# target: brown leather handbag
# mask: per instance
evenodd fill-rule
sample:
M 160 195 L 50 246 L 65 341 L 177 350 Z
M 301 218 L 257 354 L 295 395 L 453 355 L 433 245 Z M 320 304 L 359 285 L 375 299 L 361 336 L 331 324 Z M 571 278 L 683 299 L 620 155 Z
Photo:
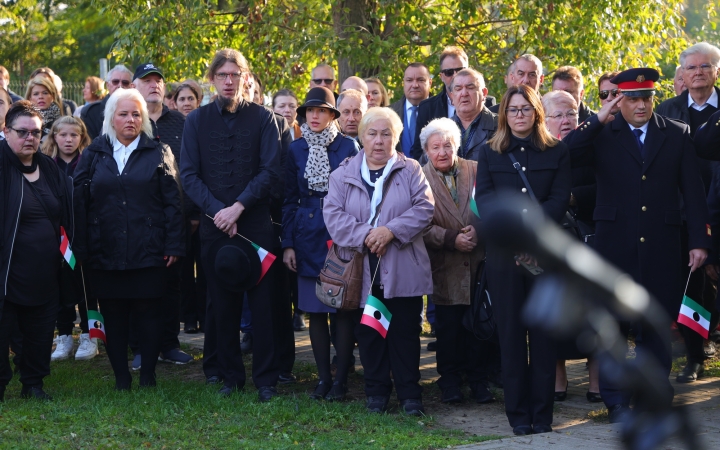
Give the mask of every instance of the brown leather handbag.
M 334 243 L 329 251 L 325 262 L 316 282 L 316 297 L 324 304 L 329 307 L 344 310 L 351 310 L 358 309 L 360 305 L 363 279 L 363 263 L 364 257 L 363 253 L 347 249 L 352 253 L 352 257 L 347 260 L 341 258 L 338 254 L 338 246 Z

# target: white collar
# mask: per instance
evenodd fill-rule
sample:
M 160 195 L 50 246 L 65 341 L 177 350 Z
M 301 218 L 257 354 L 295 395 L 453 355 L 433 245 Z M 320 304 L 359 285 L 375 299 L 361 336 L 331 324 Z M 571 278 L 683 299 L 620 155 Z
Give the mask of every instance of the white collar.
M 635 127 L 632 125 L 628 123 L 628 124 L 630 127 L 631 131 L 636 129 L 640 129 L 644 134 L 645 135 L 647 134 L 649 123 L 649 121 L 648 121 L 641 127 Z
M 131 152 L 135 150 L 139 144 L 140 139 L 141 135 L 138 135 L 135 140 L 131 142 L 128 146 L 123 145 L 116 137 L 114 144 L 113 145 L 113 149 L 115 152 L 120 151 L 129 151 Z
M 699 110 L 703 109 L 708 104 L 718 109 L 718 95 L 714 87 L 713 87 L 711 96 L 707 100 L 703 105 L 699 105 L 694 101 L 690 92 L 688 90 L 688 108 L 692 107 Z
M 412 103 L 408 102 L 410 101 L 406 99 L 405 104 L 405 109 L 406 113 L 408 111 L 416 105 L 412 105 Z

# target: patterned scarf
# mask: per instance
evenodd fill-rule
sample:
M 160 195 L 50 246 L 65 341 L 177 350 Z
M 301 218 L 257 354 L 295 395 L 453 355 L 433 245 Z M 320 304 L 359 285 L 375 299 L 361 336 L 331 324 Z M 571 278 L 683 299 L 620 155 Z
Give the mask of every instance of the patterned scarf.
M 327 148 L 335 139 L 339 132 L 333 122 L 320 133 L 313 132 L 306 122 L 301 127 L 302 136 L 308 144 L 309 148 L 309 155 L 304 174 L 304 178 L 308 180 L 308 188 L 313 191 L 324 192 L 328 192 L 330 170 L 331 170 L 327 152 Z
M 450 169 L 448 172 L 442 172 L 436 168 L 436 171 L 443 181 L 457 207 L 459 203 L 457 191 L 457 184 L 458 166 L 457 161 Z
M 56 103 L 53 102 L 47 109 L 39 111 L 43 118 L 43 128 L 48 131 L 43 130 L 45 134 L 49 134 L 50 129 L 55 120 L 59 118 L 61 114 L 60 110 Z

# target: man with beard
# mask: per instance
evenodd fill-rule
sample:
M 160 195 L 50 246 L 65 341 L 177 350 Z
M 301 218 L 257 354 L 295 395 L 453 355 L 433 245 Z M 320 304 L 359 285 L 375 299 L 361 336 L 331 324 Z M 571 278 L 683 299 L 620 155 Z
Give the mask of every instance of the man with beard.
M 277 363 L 272 300 L 275 270 L 270 270 L 257 280 L 240 280 L 250 275 L 240 272 L 222 276 L 235 266 L 227 261 L 238 261 L 251 269 L 257 266 L 257 259 L 241 241 L 245 238 L 265 249 L 272 249 L 277 241 L 271 223 L 270 202 L 282 170 L 279 131 L 273 114 L 264 107 L 244 100 L 241 94 L 250 74 L 247 61 L 240 51 L 224 48 L 216 53 L 208 69 L 207 77 L 217 90 L 217 100 L 188 114 L 184 130 L 181 155 L 181 177 L 184 190 L 201 210 L 200 233 L 202 256 L 208 283 L 208 304 L 205 325 L 204 369 L 208 382 L 224 384 L 218 393 L 223 396 L 230 396 L 245 385 L 245 373 L 240 345 L 239 330 L 244 295 L 246 294 L 251 308 L 255 339 L 253 351 L 252 375 L 261 403 L 277 396 L 276 386 L 280 370 Z

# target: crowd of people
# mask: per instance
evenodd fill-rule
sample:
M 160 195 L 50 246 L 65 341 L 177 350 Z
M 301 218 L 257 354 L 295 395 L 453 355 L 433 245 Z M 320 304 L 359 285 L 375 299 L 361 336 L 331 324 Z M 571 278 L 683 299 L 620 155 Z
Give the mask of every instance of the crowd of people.
M 612 423 L 623 421 L 630 412 L 631 390 L 599 368 L 593 355 L 574 341 L 557 342 L 546 331 L 527 325 L 522 314 L 542 262 L 529 251 L 509 256 L 499 244 L 484 237 L 482 220 L 503 191 L 520 193 L 558 224 L 569 214 L 584 226 L 583 241 L 648 289 L 667 313 L 667 330 L 643 329 L 641 324 L 622 324 L 624 335 L 634 334 L 638 356 L 651 355 L 658 363 L 656 381 L 668 406 L 672 400 L 670 330 L 685 293 L 712 313 L 709 330 L 717 328 L 716 290 L 720 228 L 720 172 L 712 161 L 720 160 L 720 116 L 717 86 L 720 48 L 701 42 L 681 52 L 675 78 L 676 96 L 654 105 L 658 72 L 648 68 L 611 68 L 598 79 L 600 111 L 591 111 L 585 103 L 583 74 L 571 65 L 554 69 L 547 94 L 541 95 L 546 73 L 538 57 L 523 54 L 506 70 L 506 91 L 490 97 L 483 78 L 459 47 L 445 47 L 439 55 L 441 90 L 431 97 L 431 72 L 425 64 L 411 61 L 404 70 L 402 98 L 392 103 L 380 78 L 347 77 L 339 86 L 331 64 L 313 68 L 308 91 L 300 96 L 288 88 L 273 92 L 271 108 L 263 105 L 263 85 L 240 52 L 226 48 L 215 53 L 206 75 L 215 92 L 208 102 L 202 86 L 192 79 L 169 84 L 162 69 L 148 62 L 133 71 L 118 64 L 104 78 L 87 77 L 82 107 L 62 98 L 62 81 L 47 66 L 33 71 L 23 99 L 8 90 L 9 72 L 0 65 L 0 175 L 3 185 L 0 213 L 2 292 L 0 299 L 0 347 L 12 350 L 24 398 L 50 399 L 42 384 L 54 360 L 95 358 L 99 342 L 90 338 L 88 309 L 103 314 L 107 353 L 118 390 L 131 390 L 134 371 L 139 371 L 139 386 L 156 386 L 156 361 L 186 364 L 194 359 L 180 349 L 178 333 L 204 333 L 203 370 L 208 384 L 218 385 L 219 395 L 230 397 L 247 383 L 242 355 L 252 352 L 252 380 L 263 403 L 278 395 L 277 384 L 294 383 L 294 333 L 307 327 L 319 377 L 311 399 L 342 402 L 358 345 L 369 412 L 386 412 L 394 388 L 402 412 L 424 415 L 419 366 L 423 317 L 431 324 L 443 403 L 495 401 L 491 387 L 503 388 L 507 418 L 517 436 L 552 431 L 553 403 L 567 399 L 566 359 L 589 359 L 588 402 L 606 402 Z M 362 301 L 358 309 L 334 309 L 319 299 L 316 287 L 331 246 L 343 260 L 362 255 Z M 480 277 L 486 280 L 497 328 L 495 339 L 480 340 L 464 326 Z M 689 356 L 677 382 L 695 382 L 715 347 L 692 329 L 678 324 Z M 380 302 L 388 323 L 385 334 L 362 323 L 366 295 Z M 0 353 L 0 402 L 13 375 L 8 350 Z M 70 242 L 77 264 L 70 273 L 58 249 L 62 240 Z M 79 345 L 73 356 L 76 313 L 80 316 Z

